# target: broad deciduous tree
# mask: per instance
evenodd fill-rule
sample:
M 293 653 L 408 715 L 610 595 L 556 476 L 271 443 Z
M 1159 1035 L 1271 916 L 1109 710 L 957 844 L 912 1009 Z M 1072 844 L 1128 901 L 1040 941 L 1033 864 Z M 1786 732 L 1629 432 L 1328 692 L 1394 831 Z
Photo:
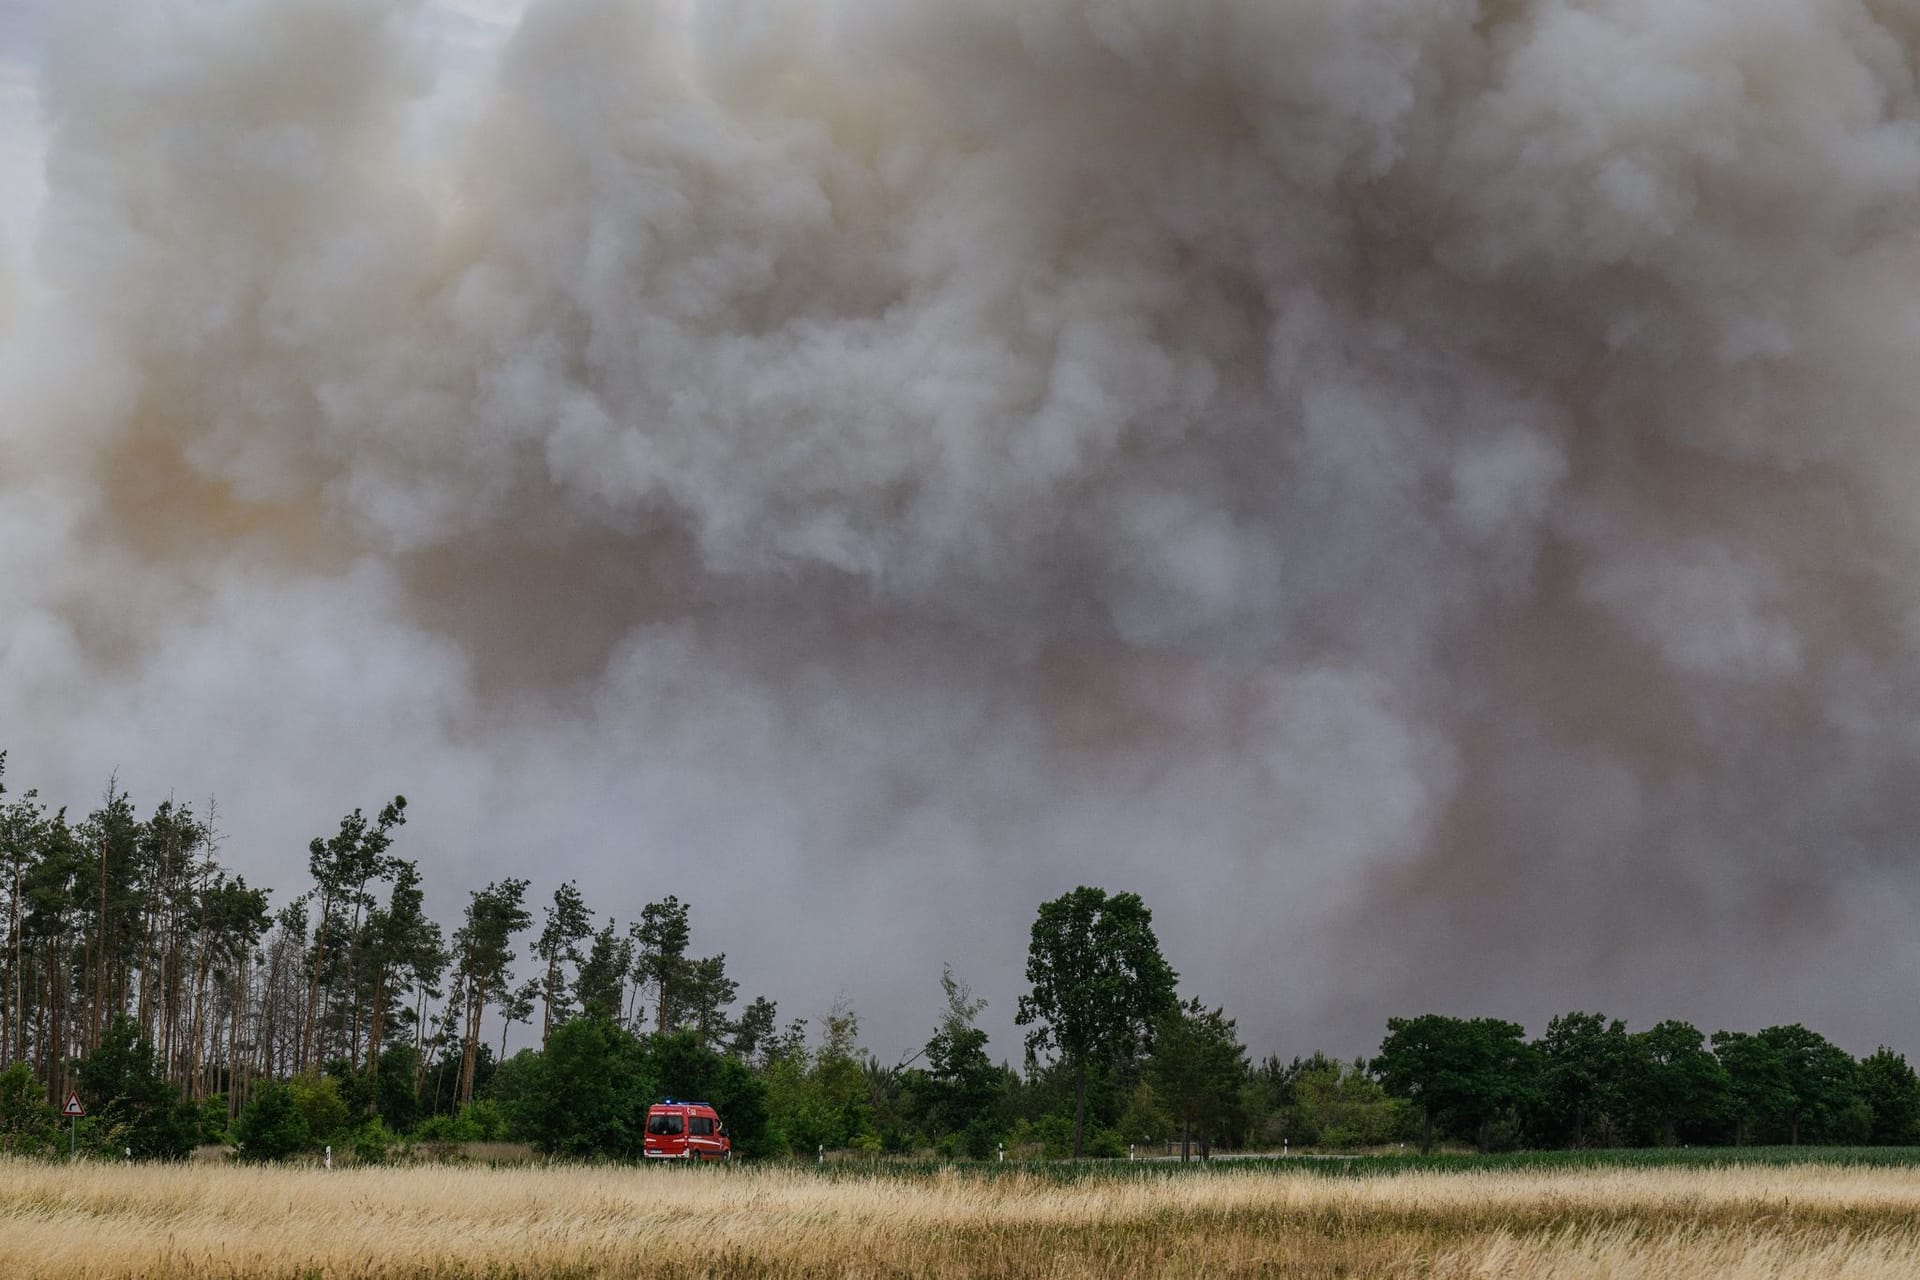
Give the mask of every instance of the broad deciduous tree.
M 1164 959 L 1151 926 L 1151 913 L 1136 893 L 1108 894 L 1097 888 L 1083 886 L 1041 906 L 1032 929 L 1026 975 L 1032 990 L 1019 1001 L 1015 1023 L 1031 1028 L 1026 1038 L 1029 1060 L 1051 1050 L 1071 1073 L 1075 1091 L 1073 1155 L 1077 1158 L 1084 1152 L 1087 1073 L 1095 1065 L 1108 1065 L 1133 1055 L 1150 1042 L 1153 1027 L 1174 1004 L 1177 975 Z
M 1464 1019 L 1434 1014 L 1388 1020 L 1388 1034 L 1370 1067 L 1389 1091 L 1413 1102 L 1422 1112 L 1422 1152 L 1430 1153 L 1436 1120 L 1447 1118 L 1485 1147 L 1490 1123 L 1502 1110 L 1523 1104 L 1534 1095 L 1536 1057 L 1518 1024 L 1492 1019 Z

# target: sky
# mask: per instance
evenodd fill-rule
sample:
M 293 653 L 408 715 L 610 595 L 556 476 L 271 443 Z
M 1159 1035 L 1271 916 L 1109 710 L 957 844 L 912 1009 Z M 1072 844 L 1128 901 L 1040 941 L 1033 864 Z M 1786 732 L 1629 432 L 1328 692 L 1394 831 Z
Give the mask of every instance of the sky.
M 622 923 L 668 892 L 693 903 L 694 944 L 794 1017 L 850 1002 L 883 1060 L 907 1058 L 933 1030 L 945 962 L 986 997 L 996 1052 L 1019 1058 L 1012 1017 L 1036 904 L 1082 883 L 1142 893 L 1186 993 L 1227 1006 L 1256 1055 L 1371 1051 L 1388 1016 L 1432 1011 L 1544 1021 L 1571 1008 L 1737 1029 L 1802 1020 L 1851 1048 L 1920 1050 L 1911 991 L 1920 967 L 1920 634 L 1916 339 L 1920 339 L 1920 13 L 1907 3 L 1367 0 L 1274 6 L 1249 0 L 440 0 L 0 0 L 0 736 L 9 782 L 84 812 L 113 774 L 141 804 L 216 797 L 226 860 L 285 900 L 302 884 L 305 846 L 349 809 L 410 798 L 398 852 L 418 860 L 443 921 L 486 879 L 525 875 L 541 900 L 565 877 Z

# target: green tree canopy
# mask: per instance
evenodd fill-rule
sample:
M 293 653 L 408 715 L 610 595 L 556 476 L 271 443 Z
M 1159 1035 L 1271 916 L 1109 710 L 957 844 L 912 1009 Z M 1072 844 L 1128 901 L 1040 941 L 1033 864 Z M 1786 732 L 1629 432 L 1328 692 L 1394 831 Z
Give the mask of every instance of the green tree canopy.
M 662 901 L 647 904 L 642 911 L 641 919 L 631 927 L 630 934 L 633 945 L 633 976 L 639 985 L 653 990 L 655 998 L 655 1030 L 661 1033 L 681 1025 L 691 964 L 687 955 L 690 939 L 689 907 L 672 894 Z
M 1534 1047 L 1538 1056 L 1540 1100 L 1536 1119 L 1546 1136 L 1577 1148 L 1586 1145 L 1590 1127 L 1596 1119 L 1611 1122 L 1621 1116 L 1631 1046 L 1624 1023 L 1597 1014 L 1574 1012 L 1553 1019 Z
M 1443 1118 L 1475 1137 L 1484 1148 L 1490 1121 L 1504 1109 L 1523 1104 L 1535 1096 L 1537 1057 L 1518 1024 L 1492 1019 L 1463 1019 L 1438 1015 L 1424 1015 L 1416 1018 L 1389 1018 L 1388 1034 L 1371 1068 L 1390 1093 L 1406 1098 L 1422 1110 L 1422 1153 L 1431 1151 L 1435 1123 Z
M 555 1026 L 530 1078 L 519 1082 L 520 1098 L 516 1125 L 546 1154 L 579 1158 L 599 1156 L 634 1157 L 642 1150 L 644 1118 L 656 1082 L 643 1073 L 637 1042 L 608 1016 L 597 1010 Z
M 564 970 L 565 964 L 572 964 L 577 970 L 585 959 L 579 945 L 592 935 L 592 915 L 575 883 L 567 880 L 556 889 L 551 903 L 544 910 L 544 924 L 534 951 L 544 966 L 539 986 L 543 1004 L 542 1021 L 542 1046 L 546 1044 L 554 1024 L 567 1019 L 573 1011 Z
M 1721 1062 L 1707 1049 L 1704 1034 L 1689 1023 L 1668 1019 L 1645 1031 L 1630 1034 L 1624 1099 L 1636 1125 L 1647 1137 L 1656 1136 L 1663 1145 L 1672 1145 L 1682 1122 L 1711 1126 L 1726 1109 L 1729 1081 Z
M 482 1016 L 489 1001 L 503 1001 L 509 996 L 510 966 L 515 958 L 511 940 L 532 924 L 531 914 L 523 904 L 529 882 L 522 878 L 506 878 L 472 892 L 462 927 L 454 933 L 455 970 L 463 993 L 463 1024 L 465 1028 L 461 1082 L 456 1097 L 461 1104 L 472 1101 L 478 1084 L 477 1066 Z
M 1149 1068 L 1157 1099 L 1171 1111 L 1181 1131 L 1182 1161 L 1188 1160 L 1193 1133 L 1199 1131 L 1203 1159 L 1209 1155 L 1213 1136 L 1234 1105 L 1250 1071 L 1245 1049 L 1238 1040 L 1235 1021 L 1225 1017 L 1223 1008 L 1208 1009 L 1196 998 L 1163 1014 L 1157 1026 Z
M 1720 1032 L 1713 1037 L 1714 1050 L 1727 1071 L 1743 1128 L 1756 1122 L 1773 1126 L 1793 1145 L 1798 1145 L 1806 1127 L 1820 1129 L 1825 1137 L 1850 1108 L 1860 1103 L 1854 1060 L 1842 1049 L 1799 1023 L 1766 1028 L 1754 1035 Z
M 988 1033 L 975 1024 L 988 1002 L 974 996 L 972 988 L 955 976 L 950 966 L 943 966 L 941 982 L 946 1004 L 938 1028 L 923 1050 L 926 1058 L 926 1112 L 929 1134 L 936 1140 L 947 1135 L 964 1134 L 969 1155 L 983 1159 L 998 1137 L 1000 1128 L 997 1113 L 1003 1077 L 986 1052 Z
M 578 967 L 574 985 L 575 998 L 581 1010 L 589 1016 L 617 1019 L 620 1015 L 626 973 L 631 962 L 632 942 L 618 936 L 617 923 L 610 920 L 593 935 L 586 957 Z
M 1032 990 L 1019 1001 L 1015 1023 L 1032 1028 L 1025 1037 L 1029 1061 L 1048 1050 L 1056 1054 L 1072 1075 L 1075 1091 L 1073 1155 L 1078 1159 L 1084 1151 L 1087 1072 L 1094 1065 L 1108 1065 L 1132 1056 L 1150 1043 L 1153 1027 L 1176 1002 L 1177 973 L 1165 962 L 1151 924 L 1151 913 L 1137 893 L 1108 894 L 1101 889 L 1083 886 L 1042 905 L 1032 928 L 1026 974 Z
M 1861 1095 L 1871 1114 L 1870 1141 L 1880 1144 L 1907 1145 L 1920 1139 L 1920 1078 L 1904 1057 L 1884 1045 L 1859 1063 L 1858 1080 Z

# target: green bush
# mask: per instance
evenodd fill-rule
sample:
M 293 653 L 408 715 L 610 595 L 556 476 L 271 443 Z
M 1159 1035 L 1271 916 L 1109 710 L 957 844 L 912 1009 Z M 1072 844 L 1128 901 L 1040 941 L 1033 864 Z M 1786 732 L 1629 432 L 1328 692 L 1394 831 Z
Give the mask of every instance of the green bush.
M 351 1120 L 350 1110 L 340 1091 L 338 1080 L 330 1076 L 304 1075 L 289 1080 L 287 1087 L 295 1105 L 305 1118 L 309 1142 L 316 1145 L 332 1141 L 347 1131 Z
M 1173 1120 L 1161 1105 L 1151 1085 L 1141 1081 L 1129 1095 L 1125 1109 L 1121 1114 L 1117 1127 L 1131 1142 L 1152 1144 L 1161 1142 L 1174 1135 L 1177 1129 Z
M 456 1143 L 502 1141 L 508 1136 L 508 1119 L 506 1111 L 496 1102 L 480 1101 L 469 1105 L 454 1115 L 441 1114 L 428 1117 L 415 1130 L 414 1136 L 418 1141 Z
M 398 1133 L 408 1133 L 419 1120 L 422 1108 L 415 1087 L 418 1057 L 411 1045 L 393 1044 L 384 1049 L 379 1057 L 374 1095 L 374 1105 L 379 1115 L 388 1127 Z
M 1291 1085 L 1292 1101 L 1269 1121 L 1269 1138 L 1284 1138 L 1299 1146 L 1321 1146 L 1343 1149 L 1380 1145 L 1414 1136 L 1419 1116 L 1407 1101 L 1388 1096 L 1377 1081 L 1351 1065 L 1331 1063 L 1302 1073 Z
M 497 1067 L 481 1100 L 498 1107 L 506 1121 L 505 1137 L 511 1140 L 537 1142 L 539 1138 L 538 1126 L 531 1118 L 541 1094 L 544 1063 L 542 1053 L 535 1049 L 523 1049 Z
M 311 1141 L 307 1118 L 300 1108 L 292 1091 L 278 1082 L 265 1082 L 257 1089 L 240 1116 L 235 1129 L 240 1154 L 244 1158 L 254 1160 L 281 1160 L 307 1147 Z
M 457 1115 L 439 1114 L 429 1116 L 416 1127 L 413 1137 L 418 1141 L 440 1143 L 459 1143 L 480 1141 L 479 1129 L 463 1111 Z
M 1046 1159 L 1062 1159 L 1071 1156 L 1073 1144 L 1073 1121 L 1070 1115 L 1050 1114 L 1042 1117 L 1031 1125 L 1031 1140 L 1040 1144 Z
M 497 1142 L 506 1139 L 508 1130 L 508 1118 L 505 1109 L 497 1102 L 490 1100 L 481 1100 L 473 1103 L 462 1110 L 461 1117 L 470 1127 L 475 1136 L 467 1141 Z
M 181 1100 L 167 1077 L 150 1040 L 142 1036 L 138 1022 L 124 1014 L 117 1014 L 109 1023 L 98 1045 L 78 1066 L 75 1085 L 101 1136 L 111 1131 L 113 1140 L 104 1144 L 114 1156 L 128 1149 L 138 1158 L 182 1159 L 198 1141 L 199 1116 L 196 1108 Z
M 367 1121 L 354 1131 L 352 1138 L 352 1149 L 357 1160 L 363 1163 L 376 1164 L 386 1162 L 399 1139 L 376 1117 Z
M 0 1073 L 0 1153 L 30 1156 L 49 1155 L 59 1150 L 59 1117 L 47 1099 L 43 1088 L 27 1064 L 17 1063 Z
M 961 1137 L 965 1154 L 973 1160 L 987 1160 L 995 1156 L 1001 1137 L 999 1124 L 990 1117 L 981 1117 L 969 1124 Z
M 196 1145 L 224 1144 L 230 1141 L 227 1095 L 217 1094 L 203 1099 L 199 1105 L 196 1117 Z

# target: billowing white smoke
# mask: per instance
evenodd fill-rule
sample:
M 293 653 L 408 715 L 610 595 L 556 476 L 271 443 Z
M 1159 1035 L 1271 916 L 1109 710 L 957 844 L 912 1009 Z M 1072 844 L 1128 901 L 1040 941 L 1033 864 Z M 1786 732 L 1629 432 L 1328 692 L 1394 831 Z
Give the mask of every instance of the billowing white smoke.
M 924 1036 L 944 957 L 1010 1010 L 1032 905 L 1081 880 L 1146 892 L 1192 990 L 1230 1004 L 1260 1047 L 1364 1049 L 1385 1014 L 1434 1007 L 1540 1019 L 1573 1004 L 1720 1023 L 1804 1017 L 1865 1047 L 1915 1030 L 1884 992 L 1912 972 L 1917 678 L 1920 277 L 1920 4 L 1899 0 L 1718 5 L 1701 0 L 704 0 L 544 0 L 491 61 L 437 44 L 412 8 L 371 0 L 86 4 L 55 34 L 42 87 L 49 189 L 0 360 L 0 736 L 21 775 L 79 801 L 116 765 L 137 790 L 219 791 L 241 865 L 288 884 L 304 840 L 342 808 L 406 789 L 420 817 L 407 836 L 445 893 L 494 873 L 575 874 L 618 915 L 677 891 L 747 979 L 805 1014 L 845 986 L 889 1049 Z

